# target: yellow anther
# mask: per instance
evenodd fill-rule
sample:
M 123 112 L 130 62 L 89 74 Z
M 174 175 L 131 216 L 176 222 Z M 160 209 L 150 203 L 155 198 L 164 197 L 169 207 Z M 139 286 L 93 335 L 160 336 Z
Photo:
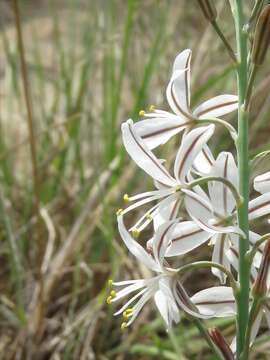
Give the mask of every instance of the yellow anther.
M 110 293 L 110 295 L 112 298 L 116 297 L 116 291 L 114 290 L 113 289 Z
M 106 301 L 109 306 L 112 302 L 112 296 L 109 296 Z
M 149 111 L 153 112 L 154 110 L 155 112 L 155 107 L 156 106 L 152 105 L 149 107 Z
M 130 308 L 126 309 L 123 313 L 124 320 L 125 318 L 127 320 L 129 316 L 131 316 L 133 312 L 133 308 Z
M 116 215 L 119 216 L 122 214 L 123 210 L 124 209 L 119 208 L 121 209 L 119 209 L 116 211 Z
M 148 220 L 152 220 L 153 218 L 151 214 L 149 212 L 148 214 L 147 212 L 146 217 Z
M 113 281 L 114 280 L 110 279 L 108 281 L 108 286 L 111 287 L 112 287 L 113 283 Z
M 140 234 L 140 232 L 137 228 L 133 228 L 131 231 L 132 234 L 134 238 L 138 238 Z
M 129 198 L 128 194 L 124 194 L 123 198 L 124 202 L 128 203 L 130 201 Z
M 126 321 L 128 319 L 128 315 L 125 310 L 123 313 L 123 317 Z
M 139 112 L 139 116 L 143 117 L 145 115 L 145 111 L 144 110 L 140 110 Z
M 128 323 L 124 322 L 120 325 L 122 326 L 120 327 L 123 332 L 127 327 L 127 324 Z

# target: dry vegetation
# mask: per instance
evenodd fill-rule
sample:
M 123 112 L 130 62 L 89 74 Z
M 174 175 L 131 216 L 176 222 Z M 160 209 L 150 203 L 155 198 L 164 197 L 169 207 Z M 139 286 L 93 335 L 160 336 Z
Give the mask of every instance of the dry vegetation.
M 37 194 L 40 204 L 40 215 L 36 216 L 35 205 L 34 179 L 32 175 L 33 162 L 30 155 L 30 141 L 14 18 L 11 1 L 0 2 L 1 37 L 0 48 L 0 178 L 0 223 L 0 359 L 169 359 L 213 359 L 190 321 L 186 317 L 177 329 L 167 335 L 154 306 L 146 308 L 132 328 L 123 334 L 119 329 L 120 319 L 113 317 L 113 308 L 106 305 L 107 280 L 138 277 L 147 270 L 132 265 L 133 259 L 126 254 L 115 228 L 115 209 L 121 205 L 123 192 L 138 192 L 145 184 L 145 177 L 129 162 L 121 144 L 119 124 L 129 116 L 136 118 L 139 110 L 152 103 L 165 108 L 164 91 L 173 58 L 182 48 L 189 47 L 194 51 L 192 67 L 193 104 L 213 94 L 235 90 L 235 81 L 229 59 L 222 46 L 204 20 L 193 1 L 119 0 L 67 0 L 19 1 L 26 59 L 32 99 L 37 163 Z M 267 66 L 257 80 L 252 110 L 251 131 L 251 143 L 254 155 L 260 149 L 269 149 L 269 100 L 270 78 Z M 199 278 L 191 275 L 187 280 L 191 292 L 215 281 L 208 271 L 201 271 Z M 233 44 L 233 38 L 230 14 L 222 8 L 226 2 L 220 1 L 221 26 Z M 270 347 L 265 338 L 259 338 L 253 355 L 260 359 L 270 358 Z M 227 319 L 209 321 L 209 327 L 218 324 L 229 337 L 233 334 L 233 321 Z M 212 142 L 216 149 L 229 149 L 231 145 L 226 135 L 221 132 Z M 196 251 L 195 256 L 198 260 L 207 253 L 207 246 Z M 167 155 L 175 144 L 171 143 L 162 150 Z

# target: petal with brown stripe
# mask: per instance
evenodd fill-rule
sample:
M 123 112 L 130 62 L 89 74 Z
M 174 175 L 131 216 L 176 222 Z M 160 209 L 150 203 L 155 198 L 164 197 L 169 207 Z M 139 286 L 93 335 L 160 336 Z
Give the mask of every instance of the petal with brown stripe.
M 195 304 L 199 311 L 202 314 L 214 317 L 221 317 L 232 316 L 236 314 L 236 308 L 235 299 L 233 293 L 232 288 L 224 286 L 217 286 L 219 287 L 214 287 L 202 290 L 197 293 L 191 297 L 191 301 Z
M 173 230 L 171 240 L 171 244 L 168 248 L 166 252 L 166 257 L 179 256 L 187 253 L 198 247 L 204 243 L 209 239 L 212 234 L 201 229 L 195 222 L 191 221 L 185 221 L 177 224 L 176 225 Z
M 268 193 L 266 193 L 254 199 L 249 202 L 249 220 L 252 220 L 269 214 L 270 212 L 270 192 Z
M 130 156 L 136 163 L 140 167 L 149 175 L 154 179 L 169 186 L 175 186 L 175 181 L 166 169 L 161 162 L 147 146 L 135 131 L 133 122 L 130 118 L 129 120 L 122 124 L 122 134 L 123 142 L 127 152 Z
M 187 174 L 191 169 L 194 161 L 207 142 L 214 133 L 215 125 L 208 125 L 210 126 L 205 126 L 197 128 L 191 131 L 183 137 L 181 145 L 176 156 L 174 167 L 174 174 L 176 179 L 184 184 Z
M 169 114 L 167 118 L 163 117 L 158 117 L 158 116 L 144 120 L 139 121 L 134 124 L 134 128 L 137 133 L 145 143 L 149 149 L 153 149 L 162 144 L 166 143 L 171 137 L 184 130 L 188 124 L 186 119 L 176 115 L 167 113 Z
M 226 216 L 231 214 L 236 205 L 236 203 L 233 195 L 229 188 L 222 182 L 215 181 L 208 183 L 209 194 L 210 196 L 211 202 L 215 211 L 222 216 Z M 221 152 L 218 156 L 212 167 L 211 171 L 209 175 L 212 176 L 221 177 L 229 181 L 236 187 L 238 186 L 238 173 L 236 165 L 232 154 L 228 152 Z
M 222 116 L 236 110 L 238 107 L 238 97 L 234 95 L 223 94 L 225 95 L 220 95 L 206 101 L 201 104 L 196 108 L 195 108 L 193 112 L 193 116 L 198 117 L 196 118 L 204 119 Z

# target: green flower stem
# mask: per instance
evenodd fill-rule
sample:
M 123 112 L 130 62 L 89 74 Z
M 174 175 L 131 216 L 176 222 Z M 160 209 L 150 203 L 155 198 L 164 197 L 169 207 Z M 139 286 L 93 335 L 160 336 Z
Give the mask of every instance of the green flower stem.
M 221 182 L 229 188 L 233 195 L 237 205 L 237 207 L 241 207 L 243 203 L 243 200 L 238 191 L 232 183 L 228 180 L 222 177 L 214 176 L 209 176 L 205 177 L 199 178 L 193 181 L 192 181 L 188 184 L 188 188 L 192 188 L 198 185 L 200 185 L 213 181 Z
M 228 278 L 231 286 L 235 293 L 237 293 L 238 289 L 238 287 L 237 283 L 234 278 L 231 272 L 223 266 L 221 264 L 209 261 L 198 261 L 188 264 L 187 264 L 179 268 L 177 271 L 178 274 L 185 273 L 183 272 L 189 271 L 200 268 L 216 268 L 223 272 Z
M 237 359 L 239 359 L 245 345 L 245 336 L 248 324 L 249 304 L 249 289 L 250 267 L 245 255 L 249 248 L 249 241 L 248 237 L 249 229 L 248 213 L 249 191 L 249 160 L 248 137 L 248 113 L 244 106 L 247 89 L 247 75 L 248 71 L 247 60 L 247 42 L 246 33 L 244 30 L 243 0 L 234 0 L 233 14 L 235 23 L 237 44 L 238 60 L 237 77 L 239 102 L 238 117 L 238 147 L 237 145 L 238 158 L 239 192 L 243 199 L 243 203 L 238 209 L 238 216 L 239 226 L 245 234 L 245 238 L 241 238 L 239 242 L 239 276 L 240 288 L 236 298 L 237 302 Z
M 229 132 L 234 142 L 237 140 L 238 136 L 237 132 L 233 126 L 231 124 L 224 120 L 216 118 L 212 118 L 208 119 L 200 119 L 196 120 L 196 125 L 204 124 L 208 124 L 211 123 L 217 125 L 217 124 L 220 125 L 224 126 Z

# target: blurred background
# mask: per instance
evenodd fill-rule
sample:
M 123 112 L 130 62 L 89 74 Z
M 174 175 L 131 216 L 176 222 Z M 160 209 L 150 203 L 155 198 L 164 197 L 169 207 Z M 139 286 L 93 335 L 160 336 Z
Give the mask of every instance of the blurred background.
M 0 359 L 169 359 L 214 359 L 193 323 L 183 315 L 181 324 L 168 333 L 153 303 L 146 306 L 135 323 L 125 333 L 120 330 L 121 318 L 112 316 L 117 306 L 105 304 L 108 293 L 108 279 L 120 280 L 138 278 L 148 273 L 126 251 L 116 230 L 115 210 L 123 205 L 123 193 L 136 193 L 151 188 L 152 184 L 142 171 L 138 171 L 123 150 L 120 133 L 120 124 L 128 118 L 139 119 L 138 112 L 152 104 L 167 111 L 165 91 L 175 56 L 185 48 L 193 49 L 192 70 L 192 105 L 215 95 L 236 92 L 236 79 L 230 59 L 213 30 L 205 20 L 195 1 L 181 0 L 18 0 L 19 9 L 14 8 L 14 1 L 0 0 L 0 195 Z M 257 79 L 252 103 L 250 135 L 251 156 L 270 148 L 269 133 L 270 79 L 268 62 L 261 70 Z M 186 276 L 185 284 L 190 293 L 217 283 L 214 277 L 205 269 Z M 216 1 L 220 26 L 235 49 L 232 19 L 227 1 Z M 263 335 L 258 338 L 252 354 L 254 359 L 270 359 L 269 337 Z M 233 149 L 231 141 L 221 127 L 211 141 L 214 152 Z M 207 327 L 218 326 L 230 341 L 234 333 L 234 320 L 226 318 L 207 321 Z M 176 261 L 178 265 L 190 261 L 210 258 L 210 251 L 207 245 Z M 158 154 L 163 158 L 171 158 L 180 140 L 173 138 Z M 23 50 L 18 48 L 18 28 L 22 30 Z M 236 113 L 226 119 L 236 126 Z M 247 15 L 253 6 L 253 1 L 246 1 Z M 255 170 L 259 172 L 267 163 L 258 162 Z M 22 51 L 25 57 L 25 69 L 21 61 Z M 29 79 L 23 87 L 23 78 L 26 74 Z

